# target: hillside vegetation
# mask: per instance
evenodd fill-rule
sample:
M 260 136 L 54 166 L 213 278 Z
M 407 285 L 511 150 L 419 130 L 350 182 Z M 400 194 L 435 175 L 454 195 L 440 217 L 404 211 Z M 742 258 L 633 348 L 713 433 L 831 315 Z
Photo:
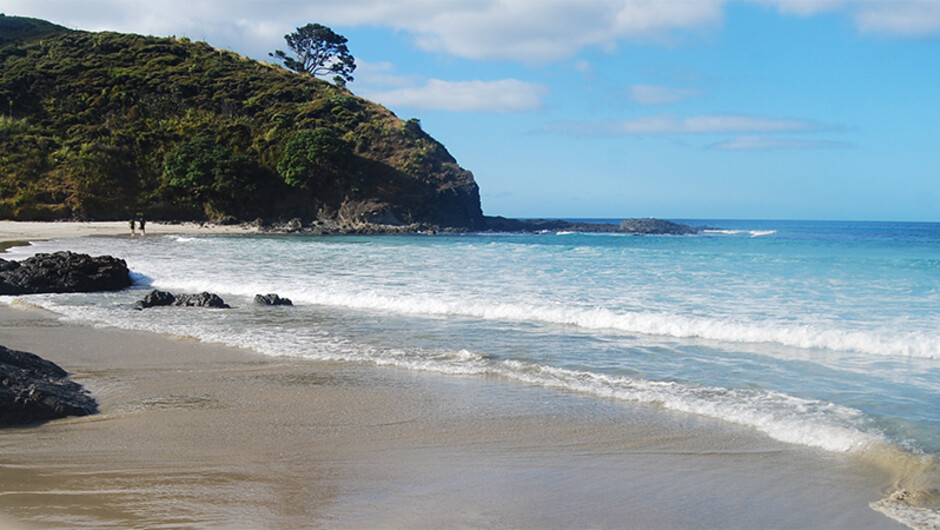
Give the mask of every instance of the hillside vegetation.
M 220 219 L 282 221 L 294 218 L 352 229 L 371 224 L 479 228 L 483 222 L 478 190 L 471 173 L 459 167 L 444 147 L 421 130 L 418 120 L 402 121 L 388 110 L 329 83 L 185 39 L 76 31 L 33 19 L 5 16 L 0 21 L 0 218 L 23 220 L 84 219 L 124 219 L 140 211 L 152 219 Z

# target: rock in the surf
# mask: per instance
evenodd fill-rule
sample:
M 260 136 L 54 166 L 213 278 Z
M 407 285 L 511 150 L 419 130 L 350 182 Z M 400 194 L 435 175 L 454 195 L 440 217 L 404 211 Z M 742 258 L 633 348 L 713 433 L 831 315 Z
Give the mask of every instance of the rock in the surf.
M 68 379 L 68 373 L 56 364 L 30 353 L 14 350 L 0 346 L 0 426 L 21 425 L 37 423 L 68 416 L 83 416 L 98 413 L 97 401 L 89 395 L 81 385 Z
M 149 293 L 141 300 L 136 303 L 134 307 L 139 310 L 153 307 L 164 306 L 206 307 L 211 308 L 228 309 L 232 307 L 225 303 L 223 299 L 214 293 L 204 292 L 196 294 L 185 294 L 175 295 L 168 292 L 158 290 L 154 290 Z
M 131 285 L 130 275 L 125 260 L 109 256 L 92 257 L 88 255 L 64 251 L 50 254 L 42 253 L 18 262 L 0 259 L 0 294 L 7 295 L 109 291 L 121 290 Z
M 279 306 L 281 305 L 286 306 L 291 306 L 293 305 L 291 300 L 287 298 L 283 298 L 273 292 L 265 295 L 258 294 L 254 296 L 254 303 L 260 305 Z
M 172 294 L 164 291 L 157 290 L 153 290 L 144 297 L 144 298 L 136 303 L 135 307 L 138 309 L 142 309 L 160 306 L 171 306 L 175 301 L 176 297 Z

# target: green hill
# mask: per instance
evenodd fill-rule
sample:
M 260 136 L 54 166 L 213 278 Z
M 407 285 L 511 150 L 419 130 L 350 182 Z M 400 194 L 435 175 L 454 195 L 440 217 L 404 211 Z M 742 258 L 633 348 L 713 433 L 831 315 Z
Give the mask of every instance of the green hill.
M 446 148 L 422 131 L 417 120 L 402 121 L 388 110 L 329 83 L 186 39 L 145 37 L 140 35 L 75 31 L 34 19 L 4 16 L 0 22 L 0 218 L 23 220 L 84 219 L 123 219 L 141 211 L 152 219 L 222 219 L 282 221 L 294 218 L 355 230 L 371 224 L 482 228 L 483 222 L 478 190 L 471 173 L 459 167 Z

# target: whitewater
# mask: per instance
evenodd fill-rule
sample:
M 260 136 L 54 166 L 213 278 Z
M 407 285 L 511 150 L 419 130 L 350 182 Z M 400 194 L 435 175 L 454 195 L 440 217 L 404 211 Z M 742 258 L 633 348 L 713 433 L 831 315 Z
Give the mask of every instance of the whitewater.
M 123 257 L 132 271 L 136 287 L 124 292 L 30 296 L 27 301 L 84 323 L 157 332 L 248 348 L 270 355 L 373 364 L 468 377 L 497 377 L 512 383 L 545 387 L 611 400 L 652 405 L 676 413 L 704 416 L 747 427 L 784 442 L 886 462 L 899 468 L 898 491 L 917 491 L 917 506 L 888 498 L 871 506 L 914 528 L 937 527 L 940 444 L 940 223 L 895 223 L 692 220 L 687 223 L 716 227 L 694 236 L 637 236 L 581 233 L 330 236 L 277 235 L 104 237 L 34 242 L 32 246 L 10 249 L 8 260 L 61 249 Z M 181 293 L 212 291 L 235 307 L 227 311 L 156 308 L 135 312 L 132 304 L 152 288 Z M 275 293 L 293 300 L 294 308 L 253 306 L 254 294 Z

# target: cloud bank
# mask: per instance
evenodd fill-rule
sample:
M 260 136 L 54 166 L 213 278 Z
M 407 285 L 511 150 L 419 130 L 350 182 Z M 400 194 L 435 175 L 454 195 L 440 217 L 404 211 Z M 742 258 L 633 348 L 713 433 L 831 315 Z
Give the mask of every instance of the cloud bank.
M 276 2 L 209 0 L 97 0 L 41 2 L 34 0 L 5 0 L 3 8 L 7 13 L 45 18 L 65 25 L 92 30 L 110 30 L 159 35 L 183 35 L 237 50 L 260 59 L 300 22 L 315 21 L 329 25 L 387 27 L 407 34 L 420 49 L 457 57 L 484 60 L 507 60 L 542 63 L 572 58 L 587 47 L 611 51 L 620 43 L 638 39 L 658 38 L 720 25 L 726 11 L 727 0 L 611 0 L 586 2 L 579 0 L 280 0 Z M 940 34 L 940 0 L 747 0 L 752 3 L 773 8 L 785 15 L 812 16 L 821 13 L 840 13 L 850 18 L 861 32 L 903 37 L 920 37 Z
M 363 96 L 388 106 L 427 110 L 470 111 L 504 113 L 536 110 L 542 106 L 542 97 L 548 90 L 540 84 L 528 83 L 513 79 L 506 79 L 494 81 L 464 81 L 452 82 L 435 79 L 429 79 L 423 86 L 407 87 L 384 91 L 364 92 Z

